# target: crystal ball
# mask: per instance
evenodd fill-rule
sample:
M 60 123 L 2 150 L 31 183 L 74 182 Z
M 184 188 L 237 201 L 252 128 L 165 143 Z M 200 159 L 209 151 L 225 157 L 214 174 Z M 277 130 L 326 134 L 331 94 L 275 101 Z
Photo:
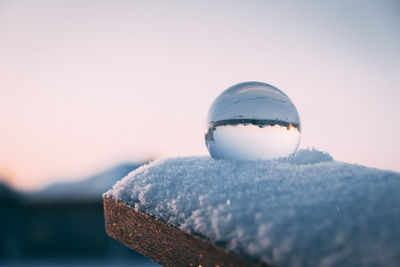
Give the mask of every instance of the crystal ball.
M 290 156 L 296 153 L 301 137 L 301 127 L 299 115 L 293 103 L 286 94 L 274 86 L 260 82 L 243 82 L 235 85 L 227 89 L 218 96 L 209 110 L 205 135 L 205 141 L 209 152 L 213 158 L 217 159 L 240 160 L 265 160 Z

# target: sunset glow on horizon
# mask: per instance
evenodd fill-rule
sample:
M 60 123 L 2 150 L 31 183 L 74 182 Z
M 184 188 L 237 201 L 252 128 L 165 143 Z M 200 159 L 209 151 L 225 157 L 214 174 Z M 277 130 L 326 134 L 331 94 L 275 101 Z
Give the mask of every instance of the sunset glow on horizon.
M 204 128 L 208 109 L 216 97 L 226 88 L 243 81 L 262 81 L 282 89 L 296 105 L 302 121 L 302 139 L 299 148 L 312 147 L 327 151 L 337 160 L 356 163 L 379 168 L 400 171 L 400 127 L 396 122 L 389 132 L 383 129 L 381 125 L 392 125 L 400 113 L 399 99 L 400 69 L 400 30 L 399 4 L 395 1 L 308 1 L 304 3 L 280 1 L 163 2 L 159 1 L 106 2 L 76 1 L 2 1 L 0 8 L 0 179 L 20 189 L 35 189 L 60 180 L 79 179 L 125 161 L 139 161 L 150 158 L 208 154 L 204 141 Z M 363 125 L 363 131 L 356 125 Z

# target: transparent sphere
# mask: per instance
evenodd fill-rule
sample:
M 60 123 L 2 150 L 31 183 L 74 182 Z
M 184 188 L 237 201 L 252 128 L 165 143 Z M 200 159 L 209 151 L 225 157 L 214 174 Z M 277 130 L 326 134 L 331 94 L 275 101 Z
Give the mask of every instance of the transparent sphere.
M 265 83 L 257 82 L 245 82 L 232 86 L 219 95 L 210 108 L 208 116 L 207 128 L 205 134 L 205 139 L 207 147 L 212 157 L 218 159 L 241 160 L 261 160 L 285 157 L 294 154 L 297 150 L 300 141 L 301 133 L 300 119 L 297 110 L 292 102 L 285 93 L 275 87 Z

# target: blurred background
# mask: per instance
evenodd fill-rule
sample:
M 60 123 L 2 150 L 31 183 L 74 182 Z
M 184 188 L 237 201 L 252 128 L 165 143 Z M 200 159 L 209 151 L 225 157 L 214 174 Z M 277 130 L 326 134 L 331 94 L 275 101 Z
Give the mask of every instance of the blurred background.
M 150 160 L 162 157 L 208 154 L 204 141 L 204 129 L 208 110 L 214 99 L 225 89 L 242 81 L 260 81 L 272 84 L 285 92 L 297 106 L 302 122 L 302 140 L 299 148 L 312 147 L 327 151 L 337 160 L 356 163 L 378 168 L 400 171 L 400 125 L 398 121 L 400 92 L 400 2 L 396 0 L 282 1 L 15 1 L 0 0 L 0 266 L 81 265 L 153 265 L 149 261 L 105 235 L 101 195 L 126 174 Z

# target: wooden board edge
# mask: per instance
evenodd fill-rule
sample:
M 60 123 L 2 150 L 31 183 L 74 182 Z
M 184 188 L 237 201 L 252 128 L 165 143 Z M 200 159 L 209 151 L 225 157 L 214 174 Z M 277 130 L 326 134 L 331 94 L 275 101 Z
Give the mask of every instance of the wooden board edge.
M 149 216 L 128 206 L 117 200 L 108 197 L 104 197 L 104 208 L 106 231 L 108 235 L 132 249 L 157 262 L 165 266 L 230 266 L 234 267 L 239 266 L 264 266 L 259 264 L 246 261 L 239 256 L 201 239 Z

